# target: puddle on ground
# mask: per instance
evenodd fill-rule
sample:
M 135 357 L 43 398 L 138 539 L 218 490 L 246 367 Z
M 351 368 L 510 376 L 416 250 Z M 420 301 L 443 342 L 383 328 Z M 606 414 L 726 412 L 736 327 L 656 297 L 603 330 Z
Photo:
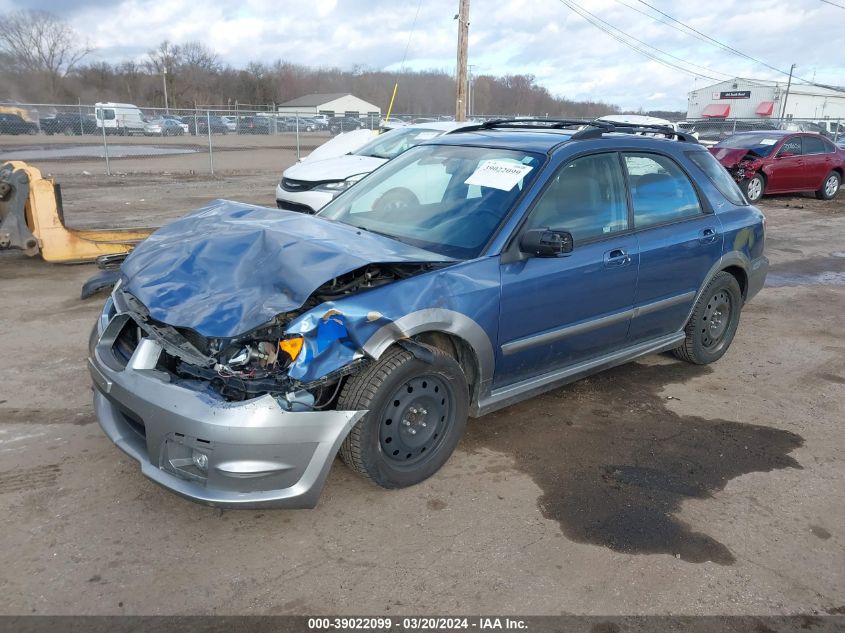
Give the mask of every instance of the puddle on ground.
M 74 159 L 83 159 L 87 158 L 104 159 L 104 149 L 102 144 L 96 145 L 67 145 L 45 146 L 27 146 L 3 151 L 4 160 L 19 160 L 24 161 Z M 198 151 L 196 147 L 188 146 L 161 146 L 141 144 L 136 145 L 116 144 L 108 143 L 108 155 L 110 159 L 133 157 L 158 156 L 194 153 Z
M 845 285 L 845 253 L 834 252 L 830 258 L 824 257 L 818 257 L 781 263 L 770 267 L 766 280 L 766 286 L 777 287 L 789 287 L 811 285 Z
M 605 546 L 615 551 L 632 554 L 671 554 L 693 563 L 711 561 L 725 566 L 735 561 L 728 548 L 706 533 L 696 531 L 675 516 L 686 498 L 708 498 L 734 478 L 752 472 L 801 467 L 789 453 L 804 443 L 801 437 L 788 431 L 725 420 L 679 415 L 666 408 L 666 398 L 656 394 L 666 385 L 707 373 L 712 370 L 679 362 L 655 365 L 631 364 L 616 368 L 488 416 L 469 425 L 461 448 L 471 451 L 482 446 L 512 456 L 518 469 L 528 474 L 543 491 L 538 503 L 544 517 L 558 521 L 565 536 L 576 542 Z

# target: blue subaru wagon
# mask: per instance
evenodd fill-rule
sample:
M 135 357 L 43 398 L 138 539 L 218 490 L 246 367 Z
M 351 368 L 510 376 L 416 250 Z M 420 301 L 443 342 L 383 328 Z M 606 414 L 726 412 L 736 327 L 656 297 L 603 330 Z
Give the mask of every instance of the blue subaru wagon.
M 712 155 L 690 137 L 666 128 L 638 128 L 600 122 L 497 120 L 419 145 L 376 170 L 312 216 L 220 200 L 158 230 L 129 256 L 91 336 L 89 365 L 95 388 L 95 406 L 102 429 L 152 480 L 189 499 L 221 507 L 314 507 L 337 452 L 349 467 L 383 488 L 409 487 L 431 476 L 450 458 L 468 420 L 601 370 L 647 355 L 671 350 L 682 360 L 699 364 L 715 362 L 727 351 L 737 330 L 741 309 L 762 287 L 768 267 L 764 252 L 765 220 Z

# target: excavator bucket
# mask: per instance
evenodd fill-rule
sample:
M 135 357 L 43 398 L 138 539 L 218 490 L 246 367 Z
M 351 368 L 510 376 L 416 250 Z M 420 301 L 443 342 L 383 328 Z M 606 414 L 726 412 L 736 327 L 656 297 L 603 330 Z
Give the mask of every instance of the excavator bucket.
M 125 254 L 131 251 L 137 243 L 149 236 L 156 229 L 148 228 L 87 230 L 68 228 L 64 222 L 60 187 L 50 179 L 43 178 L 39 169 L 18 161 L 9 161 L 0 166 L 0 249 L 19 249 L 31 257 L 40 253 L 45 261 L 56 263 L 76 263 L 92 261 L 100 256 Z

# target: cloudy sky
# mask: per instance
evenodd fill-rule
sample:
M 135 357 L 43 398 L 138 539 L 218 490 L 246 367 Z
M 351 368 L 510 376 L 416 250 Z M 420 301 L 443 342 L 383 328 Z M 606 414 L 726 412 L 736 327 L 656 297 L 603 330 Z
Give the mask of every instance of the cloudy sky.
M 93 57 L 111 62 L 145 57 L 145 52 L 166 38 L 176 43 L 198 39 L 215 50 L 224 62 L 239 66 L 251 60 L 271 62 L 280 59 L 307 65 L 399 69 L 411 33 L 406 68 L 455 70 L 457 0 L 275 0 L 155 0 L 0 0 L 0 12 L 22 8 L 43 8 L 62 16 L 97 48 Z M 685 109 L 688 90 L 733 76 L 786 79 L 774 70 L 692 36 L 676 23 L 674 28 L 657 20 L 670 21 L 639 0 L 471 0 L 469 60 L 475 74 L 531 73 L 554 94 L 573 98 L 602 100 L 632 109 Z M 746 0 L 703 3 L 699 0 L 647 0 L 648 4 L 715 39 L 774 68 L 787 70 L 795 62 L 797 77 L 845 87 L 845 64 L 841 63 L 845 9 L 819 0 Z M 664 61 L 657 62 L 617 41 L 577 14 L 570 6 L 580 7 L 639 41 L 633 44 Z M 410 31 L 419 7 L 416 27 Z M 845 0 L 831 1 L 845 7 Z

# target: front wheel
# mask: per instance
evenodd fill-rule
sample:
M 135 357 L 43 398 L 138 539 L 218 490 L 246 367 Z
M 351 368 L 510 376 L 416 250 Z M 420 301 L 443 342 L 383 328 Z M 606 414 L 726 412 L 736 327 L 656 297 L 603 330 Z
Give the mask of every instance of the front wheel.
M 755 174 L 752 178 L 743 181 L 743 190 L 749 202 L 756 203 L 762 198 L 765 187 L 765 182 L 763 176 L 759 174 Z
M 841 176 L 836 172 L 831 172 L 826 178 L 821 188 L 815 192 L 816 198 L 823 200 L 832 200 L 837 194 L 841 184 Z
M 686 337 L 684 343 L 673 351 L 676 357 L 694 364 L 709 364 L 719 359 L 726 353 L 735 335 L 739 322 L 742 305 L 742 293 L 738 282 L 732 274 L 723 271 L 716 274 L 704 289 L 695 305 L 693 312 L 685 328 Z
M 440 469 L 451 456 L 466 426 L 469 400 L 467 381 L 460 366 L 452 357 L 432 347 L 432 363 L 421 360 L 403 348 L 395 347 L 386 352 L 379 361 L 372 364 L 359 374 L 351 377 L 343 387 L 337 408 L 343 410 L 368 410 L 367 414 L 351 429 L 340 450 L 341 459 L 353 470 L 383 488 L 402 488 L 422 482 Z

